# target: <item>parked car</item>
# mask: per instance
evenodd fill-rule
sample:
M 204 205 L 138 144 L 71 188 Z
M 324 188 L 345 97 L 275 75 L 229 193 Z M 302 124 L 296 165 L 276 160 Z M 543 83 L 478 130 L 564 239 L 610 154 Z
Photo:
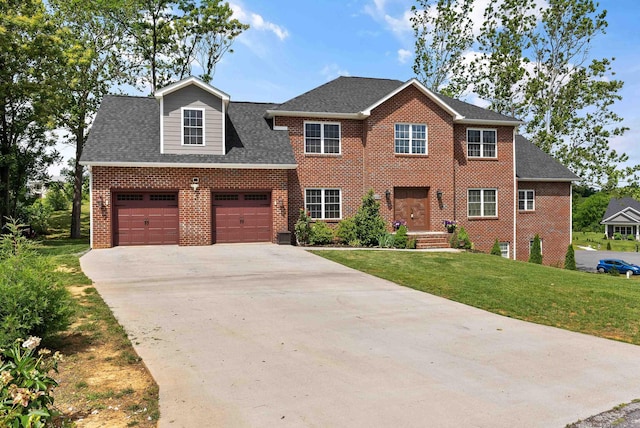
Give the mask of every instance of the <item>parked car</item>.
M 601 273 L 610 272 L 611 269 L 615 268 L 618 272 L 625 275 L 627 271 L 631 271 L 635 275 L 640 275 L 640 266 L 626 262 L 626 261 L 618 259 L 604 259 L 599 261 L 596 270 Z

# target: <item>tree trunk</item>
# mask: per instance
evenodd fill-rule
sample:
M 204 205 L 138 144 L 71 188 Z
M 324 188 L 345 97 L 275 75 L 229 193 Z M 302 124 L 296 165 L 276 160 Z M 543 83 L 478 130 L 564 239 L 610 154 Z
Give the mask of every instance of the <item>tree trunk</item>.
M 73 240 L 81 237 L 81 214 L 82 196 L 83 174 L 83 166 L 79 164 L 82 153 L 84 144 L 84 126 L 79 126 L 76 132 L 76 149 L 74 175 L 73 188 L 72 214 L 71 219 L 70 236 Z M 80 121 L 80 123 L 84 123 L 84 121 Z

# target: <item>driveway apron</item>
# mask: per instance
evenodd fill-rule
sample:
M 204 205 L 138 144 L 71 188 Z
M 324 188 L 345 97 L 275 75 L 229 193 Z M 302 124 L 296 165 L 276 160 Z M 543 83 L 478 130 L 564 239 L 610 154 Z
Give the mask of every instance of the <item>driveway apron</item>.
M 153 246 L 93 250 L 81 258 L 82 267 L 123 326 L 160 387 L 160 427 L 298 427 L 559 427 L 640 397 L 640 347 L 507 318 L 410 289 L 347 268 L 290 246 L 238 244 L 203 247 Z

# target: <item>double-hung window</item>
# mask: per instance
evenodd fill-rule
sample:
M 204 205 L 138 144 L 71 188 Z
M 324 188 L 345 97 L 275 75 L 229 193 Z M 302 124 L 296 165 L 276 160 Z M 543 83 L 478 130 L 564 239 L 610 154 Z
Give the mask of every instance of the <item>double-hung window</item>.
M 341 193 L 340 189 L 305 189 L 305 207 L 311 218 L 318 220 L 324 220 L 341 219 Z
M 497 134 L 496 130 L 478 129 L 467 129 L 467 156 L 473 158 L 497 158 L 497 148 L 496 146 Z
M 534 190 L 518 190 L 518 209 L 521 211 L 535 211 L 535 194 Z
M 204 133 L 205 129 L 204 124 L 204 109 L 183 108 L 182 111 L 183 130 L 182 135 L 182 141 L 184 145 L 204 145 Z
M 395 138 L 394 145 L 396 154 L 427 154 L 427 126 L 423 124 L 395 124 Z
M 468 189 L 468 217 L 497 217 L 497 189 Z
M 500 252 L 501 250 L 501 256 L 504 258 L 510 258 L 510 246 L 509 242 L 499 242 Z
M 341 131 L 339 123 L 309 122 L 304 123 L 305 153 L 310 154 L 340 154 L 341 150 Z

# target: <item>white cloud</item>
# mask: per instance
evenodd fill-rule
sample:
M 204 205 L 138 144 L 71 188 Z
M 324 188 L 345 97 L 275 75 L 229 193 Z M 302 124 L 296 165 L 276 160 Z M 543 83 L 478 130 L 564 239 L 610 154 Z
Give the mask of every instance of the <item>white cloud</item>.
M 408 36 L 412 34 L 412 28 L 410 19 L 413 14 L 410 8 L 410 4 L 402 1 L 400 5 L 402 9 L 400 13 L 389 11 L 390 6 L 387 0 L 372 0 L 372 2 L 364 6 L 364 12 L 376 21 L 384 24 L 387 30 L 391 32 L 403 42 Z
M 289 33 L 287 29 L 281 26 L 266 20 L 260 15 L 244 9 L 244 7 L 237 3 L 230 3 L 230 6 L 233 12 L 233 17 L 243 23 L 248 23 L 250 26 L 250 30 L 253 29 L 261 31 L 270 31 L 282 41 L 289 37 Z
M 347 70 L 340 68 L 337 64 L 333 63 L 334 64 L 329 64 L 324 66 L 320 73 L 322 75 L 326 78 L 327 81 L 332 80 L 340 76 L 350 76 L 350 74 Z
M 405 49 L 399 49 L 397 52 L 398 56 L 398 60 L 401 64 L 405 64 L 413 55 L 414 54 L 410 51 Z

